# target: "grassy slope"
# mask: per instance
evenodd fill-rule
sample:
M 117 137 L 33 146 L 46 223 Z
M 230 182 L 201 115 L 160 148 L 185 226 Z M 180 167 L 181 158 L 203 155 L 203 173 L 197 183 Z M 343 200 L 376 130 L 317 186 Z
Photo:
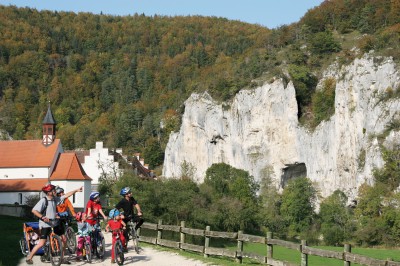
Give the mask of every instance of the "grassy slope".
M 0 228 L 2 229 L 2 233 L 0 239 L 0 265 L 9 265 L 13 266 L 18 264 L 20 260 L 24 257 L 21 252 L 20 248 L 19 241 L 23 235 L 23 224 L 26 220 L 22 218 L 7 216 L 0 215 Z

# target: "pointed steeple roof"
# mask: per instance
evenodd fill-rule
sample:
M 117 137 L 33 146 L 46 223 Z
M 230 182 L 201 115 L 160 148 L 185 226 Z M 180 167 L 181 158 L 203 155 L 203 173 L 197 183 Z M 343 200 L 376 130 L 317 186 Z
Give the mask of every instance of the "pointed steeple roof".
M 51 111 L 50 104 L 50 103 L 49 101 L 48 108 L 46 115 L 43 120 L 42 124 L 51 124 L 55 125 L 56 124 L 55 120 Z

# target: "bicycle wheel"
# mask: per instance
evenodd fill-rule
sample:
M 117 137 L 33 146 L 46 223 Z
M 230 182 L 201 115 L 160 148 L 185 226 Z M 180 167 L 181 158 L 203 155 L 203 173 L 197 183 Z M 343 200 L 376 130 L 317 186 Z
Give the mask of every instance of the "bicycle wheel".
M 65 234 L 67 241 L 67 247 L 70 254 L 74 254 L 76 251 L 77 244 L 76 239 L 76 235 L 72 228 L 70 227 L 69 226 L 66 230 Z
M 86 259 L 90 264 L 92 260 L 92 254 L 91 247 L 90 243 L 85 243 L 85 247 L 84 247 L 86 251 Z
M 100 232 L 99 231 L 96 241 L 96 256 L 101 259 L 105 258 L 104 257 L 105 249 L 105 240 L 103 234 Z
M 63 260 L 63 248 L 61 239 L 58 235 L 52 234 L 50 237 L 50 252 L 49 250 L 51 264 L 54 266 L 60 266 Z
M 21 238 L 19 244 L 20 242 L 20 245 L 21 251 L 24 256 L 26 256 L 30 253 L 29 252 L 28 244 L 25 238 Z
M 114 257 L 118 265 L 123 265 L 124 261 L 124 255 L 122 243 L 120 240 L 117 240 L 114 244 Z
M 132 227 L 131 232 L 132 237 L 133 247 L 136 253 L 139 254 L 139 240 L 137 234 L 137 233 L 134 227 Z

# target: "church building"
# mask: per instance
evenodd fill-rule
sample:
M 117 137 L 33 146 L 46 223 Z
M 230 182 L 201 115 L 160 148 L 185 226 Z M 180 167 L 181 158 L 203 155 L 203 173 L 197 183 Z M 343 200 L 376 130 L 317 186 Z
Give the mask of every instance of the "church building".
M 17 204 L 22 205 L 26 203 L 27 197 L 36 195 L 40 195 L 41 189 L 45 184 L 50 183 L 56 186 L 60 186 L 67 192 L 83 186 L 84 189 L 82 193 L 77 193 L 69 198 L 76 208 L 84 208 L 91 191 L 91 178 L 86 174 L 75 153 L 65 153 L 60 140 L 56 138 L 56 123 L 49 105 L 45 116 L 42 123 L 43 131 L 43 135 L 41 140 L 18 140 L 0 141 L 0 204 Z

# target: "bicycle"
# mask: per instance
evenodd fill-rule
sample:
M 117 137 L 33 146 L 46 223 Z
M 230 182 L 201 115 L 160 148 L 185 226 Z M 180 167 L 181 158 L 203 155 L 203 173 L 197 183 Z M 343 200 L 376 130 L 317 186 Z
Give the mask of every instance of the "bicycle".
M 70 254 L 74 254 L 76 251 L 77 244 L 76 239 L 76 235 L 72 227 L 69 226 L 70 223 L 72 223 L 72 218 L 67 211 L 66 214 L 62 213 L 59 214 L 60 218 L 60 223 L 61 221 L 63 225 L 65 230 L 65 234 L 67 246 L 67 248 L 70 253 Z
M 63 260 L 63 247 L 62 242 L 60 236 L 56 235 L 54 232 L 54 228 L 55 227 L 51 226 L 51 232 L 47 237 L 46 243 L 43 247 L 44 254 L 40 257 L 41 262 L 43 262 L 50 261 L 53 266 L 60 266 Z M 50 219 L 50 223 L 51 222 L 55 221 L 55 219 Z
M 113 245 L 114 258 L 118 265 L 123 265 L 124 261 L 124 251 L 121 239 L 120 238 L 121 230 L 117 229 L 119 230 L 112 230 L 112 237 L 116 239 L 115 243 Z
M 79 236 L 81 239 L 81 237 L 85 240 L 83 240 L 82 253 L 82 258 L 86 258 L 86 261 L 90 263 L 91 263 L 92 259 L 92 255 L 91 240 L 90 242 L 86 241 L 86 237 L 85 236 Z
M 132 240 L 134 249 L 137 254 L 139 254 L 140 250 L 139 245 L 139 236 L 136 229 L 135 228 L 137 224 L 137 222 L 133 222 L 132 220 L 132 216 L 128 216 L 129 221 L 126 224 L 127 228 L 126 229 L 128 233 L 128 237 L 126 240 L 127 244 L 131 238 Z
M 90 235 L 91 236 L 91 240 L 92 254 L 96 254 L 97 258 L 103 259 L 104 258 L 105 248 L 105 241 L 104 236 L 101 231 L 100 223 L 100 219 L 102 219 L 98 216 L 97 218 L 96 216 L 96 223 L 94 226 L 93 230 Z

